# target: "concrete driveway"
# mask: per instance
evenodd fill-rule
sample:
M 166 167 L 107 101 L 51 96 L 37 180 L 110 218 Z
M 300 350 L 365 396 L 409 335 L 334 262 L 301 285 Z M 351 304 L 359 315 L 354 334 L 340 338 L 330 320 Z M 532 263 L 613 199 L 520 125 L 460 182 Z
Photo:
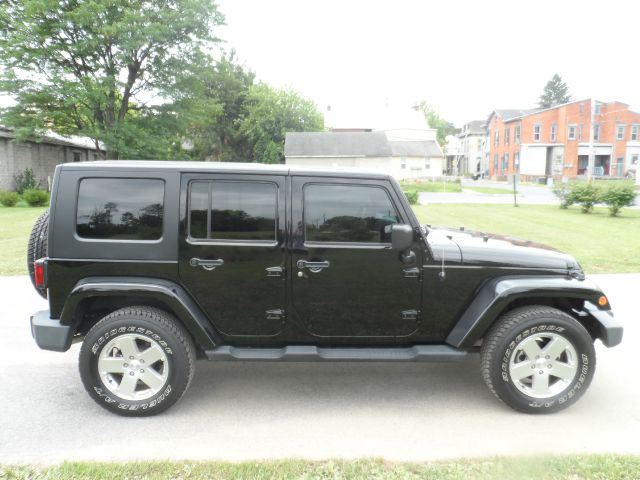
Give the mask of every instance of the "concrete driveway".
M 77 369 L 78 346 L 63 354 L 39 351 L 31 339 L 28 323 L 30 312 L 46 307 L 44 302 L 34 293 L 27 277 L 0 277 L 0 298 L 3 308 L 0 326 L 0 462 L 56 463 L 65 460 L 212 459 L 234 460 L 303 457 L 309 459 L 371 457 L 414 461 L 492 455 L 604 452 L 640 453 L 640 383 L 634 370 L 640 337 L 637 291 L 640 274 L 593 276 L 607 292 L 617 314 L 626 327 L 624 344 L 609 351 L 597 342 L 598 364 L 595 379 L 586 395 L 570 409 L 550 416 L 532 416 L 516 413 L 499 403 L 486 389 L 479 376 L 478 357 L 471 358 L 460 364 L 322 364 L 198 363 L 194 383 L 184 399 L 164 414 L 153 418 L 128 419 L 115 416 L 98 407 L 84 392 Z

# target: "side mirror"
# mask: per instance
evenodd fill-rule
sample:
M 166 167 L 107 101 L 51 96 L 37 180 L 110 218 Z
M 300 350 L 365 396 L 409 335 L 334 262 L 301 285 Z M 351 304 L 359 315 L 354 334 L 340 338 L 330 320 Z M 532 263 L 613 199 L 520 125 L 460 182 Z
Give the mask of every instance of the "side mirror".
M 395 224 L 391 226 L 391 232 L 392 248 L 393 250 L 402 252 L 410 248 L 413 243 L 414 238 L 414 234 L 413 229 L 410 225 L 400 224 Z

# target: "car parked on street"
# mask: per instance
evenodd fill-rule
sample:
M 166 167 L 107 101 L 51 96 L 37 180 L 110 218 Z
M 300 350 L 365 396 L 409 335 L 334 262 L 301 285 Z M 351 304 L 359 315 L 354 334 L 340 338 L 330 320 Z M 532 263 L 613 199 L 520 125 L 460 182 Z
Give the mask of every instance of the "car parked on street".
M 541 245 L 483 233 L 437 229 L 420 225 L 397 182 L 386 174 L 298 168 L 279 165 L 172 162 L 105 161 L 59 165 L 55 171 L 50 210 L 36 221 L 29 243 L 29 268 L 36 291 L 49 300 L 49 309 L 35 313 L 31 319 L 32 334 L 40 348 L 66 352 L 73 342 L 82 342 L 79 359 L 80 374 L 88 394 L 103 407 L 120 415 L 139 416 L 159 413 L 175 403 L 186 391 L 193 377 L 196 359 L 270 361 L 458 361 L 473 353 L 480 353 L 480 372 L 491 392 L 514 409 L 530 413 L 555 412 L 573 403 L 584 393 L 595 375 L 595 339 L 612 348 L 622 340 L 622 328 L 615 320 L 605 294 L 585 276 L 575 258 Z

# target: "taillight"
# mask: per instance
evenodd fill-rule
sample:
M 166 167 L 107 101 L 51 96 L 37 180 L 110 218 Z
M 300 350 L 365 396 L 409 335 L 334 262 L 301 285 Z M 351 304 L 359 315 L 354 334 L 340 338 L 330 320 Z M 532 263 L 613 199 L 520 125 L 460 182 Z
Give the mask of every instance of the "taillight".
M 45 258 L 34 261 L 34 275 L 35 285 L 37 289 L 41 290 L 45 290 L 46 286 L 45 285 Z

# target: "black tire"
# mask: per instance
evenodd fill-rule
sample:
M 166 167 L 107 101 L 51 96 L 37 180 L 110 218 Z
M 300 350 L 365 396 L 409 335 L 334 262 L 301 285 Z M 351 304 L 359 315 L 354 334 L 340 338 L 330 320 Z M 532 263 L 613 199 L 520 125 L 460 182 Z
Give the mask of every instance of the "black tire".
M 481 351 L 481 372 L 486 385 L 501 401 L 518 411 L 535 414 L 556 412 L 574 403 L 584 394 L 591 382 L 595 371 L 596 361 L 593 340 L 585 328 L 573 317 L 557 309 L 545 306 L 528 306 L 515 309 L 507 313 L 493 326 L 484 339 Z M 550 348 L 554 340 L 558 349 L 566 346 L 557 356 L 554 352 L 558 350 Z M 533 355 L 539 351 L 541 355 Z M 526 376 L 531 368 L 531 374 Z
M 143 306 L 133 306 L 120 309 L 106 316 L 93 326 L 86 336 L 80 351 L 79 360 L 80 375 L 86 390 L 95 401 L 105 409 L 123 416 L 148 416 L 158 414 L 176 403 L 188 389 L 194 373 L 195 350 L 191 337 L 173 316 L 160 309 Z M 140 353 L 130 363 L 117 345 L 126 345 L 132 341 L 136 343 L 135 350 Z M 124 398 L 116 393 L 122 386 L 125 378 L 134 383 L 132 395 L 137 398 Z M 123 372 L 105 374 L 104 370 L 107 360 L 116 363 L 123 362 Z M 161 360 L 145 365 L 143 357 L 153 347 L 162 356 Z M 149 375 L 163 379 L 158 382 L 157 391 L 144 381 L 143 375 Z M 99 371 L 99 364 L 103 370 L 103 375 Z M 148 369 L 145 374 L 143 368 Z
M 47 256 L 48 240 L 49 211 L 47 210 L 38 217 L 33 227 L 29 238 L 27 254 L 27 266 L 32 285 L 35 287 L 34 261 Z M 46 293 L 37 289 L 36 290 L 40 296 L 46 299 Z

